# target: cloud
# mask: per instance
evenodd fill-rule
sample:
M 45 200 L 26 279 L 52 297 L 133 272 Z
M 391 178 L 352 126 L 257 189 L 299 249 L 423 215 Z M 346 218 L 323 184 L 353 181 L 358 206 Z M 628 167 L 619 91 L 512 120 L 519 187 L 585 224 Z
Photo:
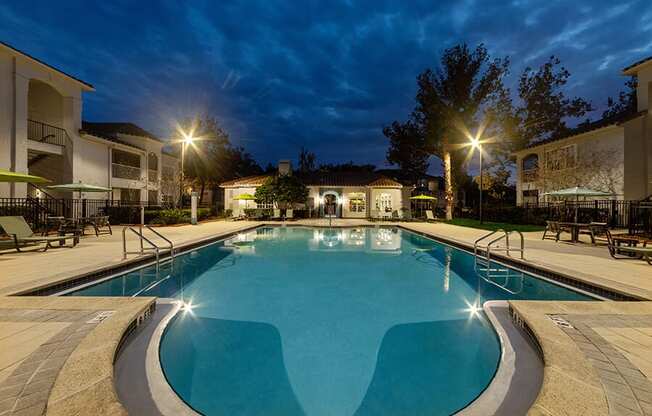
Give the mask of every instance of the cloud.
M 190 3 L 162 1 L 155 7 L 146 7 L 141 3 L 126 0 L 93 4 L 73 0 L 56 7 L 45 1 L 13 2 L 0 4 L 0 39 L 97 86 L 97 91 L 84 97 L 84 117 L 93 120 L 130 120 L 164 137 L 168 135 L 174 120 L 198 113 L 217 116 L 235 141 L 244 146 L 263 164 L 296 155 L 302 145 L 315 152 L 321 162 L 353 161 L 383 165 L 387 143 L 381 128 L 395 120 L 404 120 L 413 108 L 417 73 L 435 65 L 443 50 L 460 42 L 484 43 L 493 56 L 510 56 L 513 63 L 510 86 L 524 67 L 539 65 L 554 53 L 574 75 L 568 92 L 589 98 L 600 108 L 608 95 L 616 95 L 624 81 L 618 69 L 650 53 L 652 34 L 652 6 L 643 0 L 615 3 L 606 0 L 550 1 L 531 0 L 434 2 L 427 0 L 400 2 L 385 0 L 295 2 L 289 0 L 234 2 L 195 1 Z

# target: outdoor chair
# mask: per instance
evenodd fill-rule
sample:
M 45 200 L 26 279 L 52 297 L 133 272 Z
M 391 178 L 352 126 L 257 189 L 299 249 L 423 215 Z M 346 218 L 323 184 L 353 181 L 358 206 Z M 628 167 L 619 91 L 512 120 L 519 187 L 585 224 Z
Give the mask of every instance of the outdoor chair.
M 98 236 L 101 234 L 107 234 L 112 235 L 112 229 L 109 220 L 109 216 L 95 216 L 90 218 L 90 224 L 94 229 L 96 236 Z
M 638 247 L 620 246 L 616 244 L 609 230 L 606 230 L 606 235 L 609 253 L 614 259 L 640 259 L 645 260 L 648 264 L 652 265 L 652 247 L 642 246 L 644 247 Z
M 426 221 L 429 222 L 435 222 L 437 219 L 434 215 L 432 210 L 427 210 L 425 211 L 426 215 Z
M 543 241 L 547 238 L 558 240 L 560 231 L 559 230 L 559 223 L 556 221 L 546 221 L 546 227 L 543 234 L 542 239 Z M 549 237 L 548 234 L 552 234 Z
M 391 214 L 391 219 L 395 221 L 397 221 L 401 219 L 401 218 L 397 210 L 393 210 Z
M 21 247 L 34 244 L 45 243 L 45 247 L 41 251 L 45 252 L 48 248 L 52 247 L 52 243 L 58 241 L 60 246 L 64 244 L 66 240 L 73 239 L 73 247 L 78 243 L 80 234 L 51 236 L 39 236 L 34 233 L 29 225 L 22 216 L 6 216 L 0 218 L 0 225 L 6 234 L 13 238 L 14 248 L 21 253 Z

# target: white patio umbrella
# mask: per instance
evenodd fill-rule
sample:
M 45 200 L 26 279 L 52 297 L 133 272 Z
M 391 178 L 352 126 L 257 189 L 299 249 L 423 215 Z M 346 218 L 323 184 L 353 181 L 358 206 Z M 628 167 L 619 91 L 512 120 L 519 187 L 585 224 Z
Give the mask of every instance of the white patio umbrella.
M 614 195 L 610 193 L 577 186 L 576 187 L 563 189 L 555 191 L 547 192 L 542 195 L 547 196 L 553 196 L 569 198 L 575 197 L 575 201 L 578 202 L 580 197 L 600 197 L 598 196 L 609 197 Z M 578 218 L 578 203 L 575 206 L 575 221 L 577 224 Z

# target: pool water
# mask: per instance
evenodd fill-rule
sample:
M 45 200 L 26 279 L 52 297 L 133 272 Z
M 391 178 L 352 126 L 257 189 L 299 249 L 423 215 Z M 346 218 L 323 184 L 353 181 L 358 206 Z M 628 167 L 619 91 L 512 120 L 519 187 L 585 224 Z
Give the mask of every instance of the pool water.
M 161 341 L 160 361 L 170 384 L 183 400 L 202 414 L 213 415 L 449 415 L 463 408 L 476 398 L 491 381 L 500 358 L 499 340 L 480 308 L 484 301 L 498 299 L 589 300 L 587 296 L 513 270 L 485 280 L 476 273 L 472 255 L 398 228 L 315 229 L 302 227 L 264 227 L 177 257 L 172 264 L 164 265 L 158 274 L 150 267 L 71 293 L 75 295 L 128 296 L 135 295 L 173 297 L 183 300 L 187 306 L 170 322 Z

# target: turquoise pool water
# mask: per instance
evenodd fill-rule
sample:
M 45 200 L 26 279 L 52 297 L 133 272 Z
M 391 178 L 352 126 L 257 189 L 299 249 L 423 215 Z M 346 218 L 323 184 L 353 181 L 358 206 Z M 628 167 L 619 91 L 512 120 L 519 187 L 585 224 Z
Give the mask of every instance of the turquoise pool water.
M 462 408 L 478 396 L 491 381 L 500 357 L 499 340 L 479 308 L 486 299 L 535 299 L 588 300 L 586 296 L 518 272 L 486 280 L 476 274 L 472 255 L 397 228 L 357 228 L 334 230 L 293 227 L 265 227 L 189 253 L 164 266 L 158 274 L 150 267 L 71 293 L 75 295 L 159 296 L 181 298 L 188 306 L 170 322 L 161 341 L 160 360 L 169 383 L 184 401 L 205 415 L 448 415 Z

